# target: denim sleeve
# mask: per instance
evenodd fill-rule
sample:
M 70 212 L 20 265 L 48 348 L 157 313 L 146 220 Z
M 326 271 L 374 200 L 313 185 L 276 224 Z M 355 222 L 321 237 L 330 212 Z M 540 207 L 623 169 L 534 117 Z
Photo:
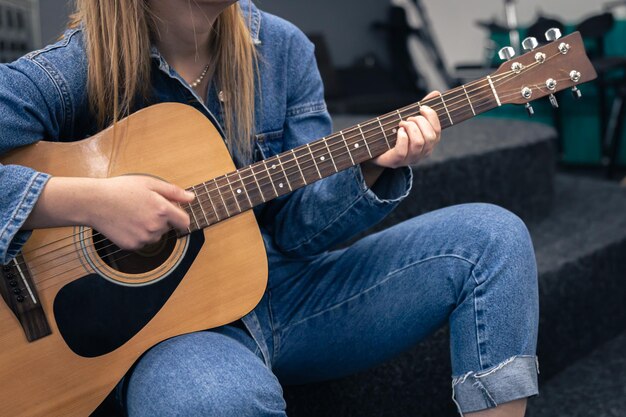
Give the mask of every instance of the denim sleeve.
M 408 195 L 412 184 L 412 174 L 409 168 L 393 170 L 386 169 L 373 188 L 369 189 L 364 180 L 360 166 L 356 166 L 298 190 L 291 194 L 276 214 L 274 220 L 274 239 L 277 246 L 287 255 L 300 257 L 318 254 L 372 226 L 380 221 L 395 208 L 400 201 Z M 323 87 L 315 59 L 313 45 L 299 32 L 291 41 L 288 77 L 288 102 L 287 115 L 284 131 L 284 149 L 290 149 L 327 135 L 331 133 L 331 121 L 325 105 Z
M 27 58 L 23 58 L 13 63 L 0 66 L 0 155 L 19 147 L 34 143 L 41 139 L 58 137 L 60 122 L 63 118 L 63 108 L 58 90 L 47 74 L 38 64 Z M 0 164 L 0 229 L 0 263 L 6 263 L 15 256 L 29 237 L 30 232 L 20 230 L 33 208 L 50 175 L 22 166 Z

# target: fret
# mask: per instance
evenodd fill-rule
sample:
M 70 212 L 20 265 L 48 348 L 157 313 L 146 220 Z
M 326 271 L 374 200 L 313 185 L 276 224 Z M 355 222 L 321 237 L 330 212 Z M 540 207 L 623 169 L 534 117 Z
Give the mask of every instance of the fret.
M 206 224 L 205 227 L 209 225 L 210 223 L 207 216 L 202 204 L 201 198 L 197 191 L 195 186 L 192 186 L 192 191 L 196 196 L 196 200 L 197 200 L 202 212 Z
M 285 166 L 283 162 L 280 158 L 280 155 L 276 155 L 276 157 L 278 164 L 282 170 L 285 181 L 290 191 L 293 191 L 292 187 L 286 172 L 285 170 Z M 281 183 L 279 183 L 279 188 L 283 188 L 285 186 Z
M 259 182 L 255 172 L 254 169 L 254 165 L 253 165 L 249 167 L 250 172 L 251 172 L 255 183 L 259 191 L 261 198 L 264 204 L 267 201 L 265 197 L 262 189 Z
M 214 182 L 220 198 L 221 198 L 222 202 L 223 202 L 224 208 L 227 214 L 227 217 L 231 217 L 231 215 L 223 195 L 221 191 L 220 187 L 217 181 L 217 178 L 216 178 L 212 180 L 214 181 Z
M 286 185 L 292 192 L 291 186 L 287 178 L 286 173 L 278 155 L 272 158 L 272 162 L 270 168 L 270 179 L 278 186 L 278 190 L 280 190 L 279 195 L 286 194 Z M 279 177 L 278 181 L 273 180 L 275 176 Z
M 501 106 L 502 105 L 498 96 L 494 85 L 490 76 L 488 76 L 486 77 L 488 81 L 492 91 L 495 97 L 498 106 Z
M 315 166 L 321 178 L 329 176 L 336 173 L 332 158 L 329 157 L 328 150 L 324 139 L 310 143 L 309 148 L 311 151 L 311 157 L 315 162 Z
M 351 133 L 355 133 L 355 136 L 349 137 L 347 138 L 348 146 L 351 150 L 351 154 L 355 163 L 359 163 L 370 159 L 368 150 L 366 146 L 362 146 L 361 142 L 365 142 L 364 138 L 358 133 L 356 129 L 354 129 L 345 134 Z
M 264 171 L 267 175 L 267 177 L 263 177 L 260 179 L 265 179 L 265 178 L 269 179 L 269 183 L 274 191 L 276 197 L 280 196 L 275 186 L 270 172 L 265 162 L 267 161 L 261 161 L 255 166 L 261 167 L 262 167 L 262 171 Z M 254 173 L 254 164 L 252 168 L 253 170 Z M 264 172 L 259 172 L 259 174 L 263 173 Z M 255 175 L 257 174 L 255 171 Z
M 443 95 L 440 95 L 441 101 L 443 105 L 449 120 L 451 125 L 454 125 L 454 123 L 451 117 L 450 112 L 449 112 Z
M 306 145 L 311 156 L 311 159 L 320 179 L 322 179 L 323 178 L 318 166 L 311 147 L 309 143 L 306 144 Z
M 373 156 L 370 149 L 367 138 L 365 136 L 362 129 L 361 124 L 359 124 L 357 125 L 362 137 L 364 138 L 364 142 L 366 146 L 366 147 L 371 160 L 373 157 Z
M 380 122 L 380 117 L 377 117 L 377 121 L 380 127 L 384 137 L 387 144 L 388 149 L 390 149 L 392 148 L 387 137 L 385 130 L 381 121 Z
M 297 157 L 294 149 L 291 149 L 291 152 L 295 161 L 301 176 L 303 180 L 305 185 L 307 185 L 308 184 L 305 177 Z
M 300 167 L 305 179 L 306 184 L 314 182 L 322 178 L 318 168 L 309 145 L 306 144 L 294 149 L 295 157 Z
M 211 205 L 214 213 L 218 221 L 221 221 L 221 219 L 217 210 L 214 204 L 212 199 L 208 188 L 205 181 L 205 183 L 201 184 L 203 185 L 206 192 L 206 194 Z
M 476 113 L 473 106 L 467 91 L 465 85 L 462 85 L 462 87 L 464 91 L 465 95 L 470 106 L 472 112 L 475 117 L 476 115 Z
M 483 88 L 478 89 L 479 92 L 473 95 L 472 96 L 472 102 L 477 114 L 481 114 L 488 110 L 498 107 L 497 103 L 492 95 L 481 94 L 490 88 L 488 84 L 486 83 Z
M 332 162 L 333 165 L 336 173 L 339 172 L 339 171 L 334 160 L 334 158 L 330 149 L 327 138 L 323 138 L 322 140 L 327 148 L 329 157 Z M 320 157 L 321 161 L 324 161 L 324 156 Z
M 293 149 L 282 154 L 282 165 L 285 172 L 287 176 L 288 182 L 290 186 L 290 190 L 296 189 L 301 187 L 307 185 L 306 179 L 303 174 L 300 168 L 295 154 Z
M 200 223 L 199 223 L 195 213 L 194 212 L 193 208 L 190 203 L 183 203 L 183 205 L 178 205 L 189 215 L 189 228 L 195 230 L 199 230 L 200 228 Z M 194 227 L 193 225 L 195 222 L 196 226 Z
M 348 151 L 348 155 L 349 155 L 351 162 L 352 160 L 352 165 L 356 165 L 356 164 L 352 156 L 350 149 L 344 136 L 343 131 L 338 132 L 340 133 L 342 139 L 345 146 Z
M 229 179 L 228 174 L 223 177 L 226 179 L 226 180 L 233 196 L 239 212 L 240 212 L 244 211 L 242 210 L 237 197 L 237 194 L 241 194 L 241 190 L 239 188 L 236 195 L 235 192 Z
M 242 170 L 237 170 L 237 175 L 242 186 L 243 192 L 245 194 L 246 198 L 250 205 L 249 209 L 250 208 L 254 207 L 254 203 L 253 205 L 248 189 L 248 188 L 241 175 Z

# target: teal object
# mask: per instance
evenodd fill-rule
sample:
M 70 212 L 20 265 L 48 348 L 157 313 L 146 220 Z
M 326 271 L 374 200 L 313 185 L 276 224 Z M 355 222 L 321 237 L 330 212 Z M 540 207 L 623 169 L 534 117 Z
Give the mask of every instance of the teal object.
M 601 124 L 599 108 L 598 86 L 592 82 L 578 87 L 583 94 L 582 100 L 575 100 L 568 91 L 557 94 L 559 104 L 562 150 L 561 161 L 568 164 L 585 165 L 602 165 L 602 151 Z M 607 56 L 626 56 L 626 20 L 621 19 L 615 21 L 614 27 L 607 35 L 605 39 L 605 51 Z M 546 99 L 541 99 L 532 103 L 536 114 L 531 120 L 555 127 L 554 111 Z M 522 106 L 504 106 L 489 113 L 488 117 L 523 119 L 529 119 Z M 496 52 L 492 65 L 498 67 L 501 63 L 496 53 L 501 47 L 509 46 L 509 37 L 508 32 L 493 32 L 490 37 L 496 48 Z M 621 147 L 618 159 L 619 165 L 626 166 L 626 128 L 621 137 Z M 610 112 L 614 97 L 614 91 L 607 91 L 607 111 Z M 565 25 L 564 35 L 571 33 L 575 30 L 575 25 Z M 621 78 L 625 75 L 620 71 L 615 71 L 609 78 Z M 593 50 L 596 46 L 591 42 L 586 40 L 585 45 L 588 50 Z M 524 39 L 527 29 L 520 29 L 520 39 Z M 546 41 L 539 38 L 540 43 Z

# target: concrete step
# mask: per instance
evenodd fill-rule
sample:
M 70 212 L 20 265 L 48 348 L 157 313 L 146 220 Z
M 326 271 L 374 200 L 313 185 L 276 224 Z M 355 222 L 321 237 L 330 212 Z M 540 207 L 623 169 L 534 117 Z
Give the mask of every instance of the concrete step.
M 548 218 L 528 224 L 535 246 L 539 270 L 540 298 L 540 330 L 538 348 L 541 366 L 541 380 L 545 381 L 587 354 L 600 344 L 626 330 L 626 261 L 626 191 L 613 184 L 568 176 L 557 176 L 555 184 L 555 206 Z M 442 329 L 426 341 L 397 358 L 376 368 L 345 379 L 320 384 L 286 388 L 290 417 L 335 416 L 385 417 L 426 416 L 444 417 L 457 415 L 451 399 L 448 335 L 446 329 Z
M 626 331 L 602 345 L 587 356 L 572 364 L 545 384 L 539 396 L 529 399 L 527 417 L 552 417 L 557 416 L 580 417 L 622 417 L 626 415 Z

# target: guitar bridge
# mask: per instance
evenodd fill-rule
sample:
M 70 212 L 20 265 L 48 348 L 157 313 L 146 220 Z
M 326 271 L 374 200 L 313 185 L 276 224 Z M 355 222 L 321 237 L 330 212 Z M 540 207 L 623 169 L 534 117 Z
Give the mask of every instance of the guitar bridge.
M 0 267 L 0 294 L 8 306 L 13 312 L 23 328 L 26 338 L 30 343 L 51 334 L 51 330 L 31 276 L 21 253 L 9 263 Z

